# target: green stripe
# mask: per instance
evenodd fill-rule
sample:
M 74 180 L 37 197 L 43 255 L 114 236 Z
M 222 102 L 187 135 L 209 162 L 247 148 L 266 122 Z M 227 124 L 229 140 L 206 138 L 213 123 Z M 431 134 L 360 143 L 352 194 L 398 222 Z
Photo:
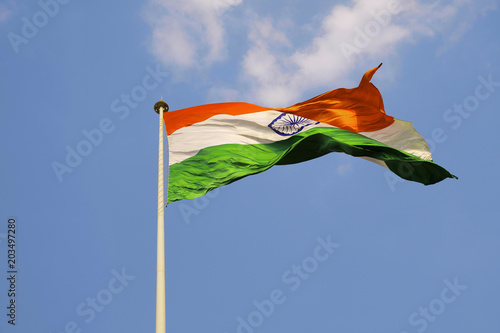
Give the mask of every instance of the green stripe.
M 317 127 L 297 134 L 285 140 L 267 144 L 246 145 L 234 144 L 227 144 L 205 148 L 201 150 L 194 156 L 170 166 L 169 171 L 168 203 L 184 199 L 193 199 L 199 197 L 216 188 L 223 186 L 250 175 L 262 172 L 277 164 L 293 164 L 316 158 L 332 152 L 342 152 L 355 156 L 366 156 L 385 161 L 390 170 L 405 179 L 422 183 L 427 185 L 436 183 L 446 178 L 457 178 L 442 167 L 430 161 L 426 161 L 413 155 L 390 147 L 370 138 L 342 129 Z

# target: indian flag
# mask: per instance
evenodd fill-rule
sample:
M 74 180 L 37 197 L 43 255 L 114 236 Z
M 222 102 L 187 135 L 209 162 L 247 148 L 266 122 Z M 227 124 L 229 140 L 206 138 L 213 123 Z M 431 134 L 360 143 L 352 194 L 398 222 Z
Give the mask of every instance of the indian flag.
M 333 152 L 340 152 L 370 160 L 389 169 L 402 178 L 427 185 L 436 183 L 446 178 L 457 178 L 433 162 L 429 148 L 422 136 L 416 132 L 411 123 L 388 116 L 385 112 L 381 94 L 370 81 L 380 65 L 365 73 L 358 87 L 351 89 L 337 89 L 286 108 L 269 108 L 247 103 L 222 103 L 205 105 L 164 113 L 164 119 L 168 136 L 169 156 L 168 203 L 184 199 L 195 199 L 214 189 L 250 175 L 260 173 L 276 165 L 293 164 L 309 160 Z

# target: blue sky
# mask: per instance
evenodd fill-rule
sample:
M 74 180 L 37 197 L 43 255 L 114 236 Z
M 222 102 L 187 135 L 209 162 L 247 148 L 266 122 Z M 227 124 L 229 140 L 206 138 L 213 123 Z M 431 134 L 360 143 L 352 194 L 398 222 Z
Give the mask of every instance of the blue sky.
M 1 332 L 153 332 L 155 327 L 157 132 L 158 120 L 152 106 L 162 95 L 172 110 L 213 102 L 240 101 L 281 108 L 335 88 L 356 86 L 365 71 L 384 62 L 372 81 L 381 91 L 388 115 L 411 122 L 428 141 L 435 161 L 460 178 L 429 186 L 401 181 L 373 163 L 336 153 L 298 165 L 275 167 L 261 174 L 246 178 L 196 200 L 173 203 L 166 208 L 166 272 L 167 332 L 261 333 L 272 332 L 498 332 L 500 228 L 497 210 L 499 194 L 497 128 L 500 99 L 500 54 L 498 1 L 322 1 L 168 0 L 107 2 L 7 0 L 0 2 L 1 51 L 0 152 L 2 157 L 0 190 Z M 16 326 L 8 325 L 7 223 L 10 217 L 16 218 Z

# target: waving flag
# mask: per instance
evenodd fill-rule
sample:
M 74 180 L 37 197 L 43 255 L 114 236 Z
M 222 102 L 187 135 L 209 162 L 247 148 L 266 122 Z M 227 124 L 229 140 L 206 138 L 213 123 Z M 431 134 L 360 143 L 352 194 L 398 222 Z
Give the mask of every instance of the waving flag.
M 224 103 L 204 105 L 165 113 L 164 117 L 169 143 L 169 163 L 168 202 L 199 197 L 216 188 L 233 182 L 244 177 L 262 172 L 275 165 L 299 163 L 333 152 L 341 152 L 368 159 L 389 169 L 402 178 L 427 185 L 436 183 L 446 178 L 457 178 L 433 162 L 429 148 L 422 136 L 416 132 L 411 123 L 386 115 L 381 94 L 370 81 L 379 66 L 365 73 L 358 87 L 351 89 L 337 89 L 286 108 L 268 108 L 246 103 Z

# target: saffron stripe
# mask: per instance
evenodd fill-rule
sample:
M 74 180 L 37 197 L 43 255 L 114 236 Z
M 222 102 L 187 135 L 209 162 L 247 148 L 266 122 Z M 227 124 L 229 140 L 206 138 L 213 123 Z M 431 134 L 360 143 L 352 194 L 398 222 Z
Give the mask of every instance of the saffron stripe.
M 378 131 L 390 125 L 395 121 L 393 117 L 386 115 L 381 94 L 375 86 L 369 82 L 379 66 L 365 73 L 358 87 L 351 89 L 336 89 L 313 98 L 286 108 L 269 108 L 247 103 L 223 103 L 203 105 L 165 113 L 164 118 L 168 136 L 182 128 L 187 127 L 210 118 L 218 114 L 239 115 L 270 110 L 285 112 L 340 128 L 352 131 L 356 133 Z

